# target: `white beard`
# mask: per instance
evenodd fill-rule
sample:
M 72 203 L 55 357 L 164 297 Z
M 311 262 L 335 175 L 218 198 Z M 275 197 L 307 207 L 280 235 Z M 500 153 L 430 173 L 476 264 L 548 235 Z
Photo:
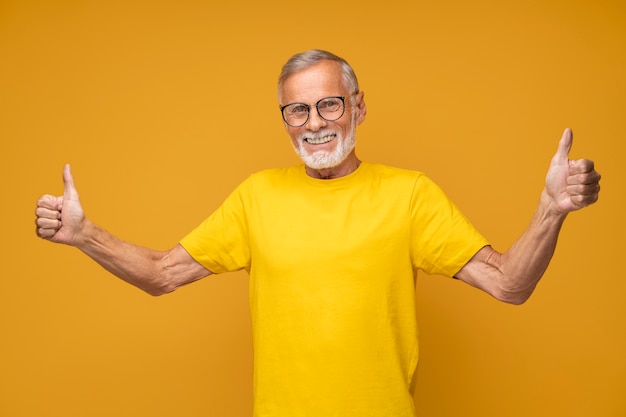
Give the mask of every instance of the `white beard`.
M 301 135 L 298 139 L 298 145 L 294 145 L 294 149 L 307 167 L 317 170 L 331 168 L 335 167 L 342 163 L 350 153 L 354 150 L 356 143 L 356 130 L 355 115 L 353 112 L 350 128 L 346 138 L 342 137 L 338 132 L 331 130 L 325 130 L 312 134 L 310 133 Z M 335 149 L 331 152 L 325 150 L 321 150 L 311 153 L 307 153 L 302 144 L 303 137 L 313 137 L 320 138 L 331 135 L 335 135 L 336 144 Z

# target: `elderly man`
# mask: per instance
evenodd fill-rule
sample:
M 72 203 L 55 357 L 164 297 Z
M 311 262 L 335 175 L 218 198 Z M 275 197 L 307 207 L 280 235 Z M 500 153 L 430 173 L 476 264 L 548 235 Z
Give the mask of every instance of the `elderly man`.
M 353 70 L 346 61 L 326 51 L 312 50 L 294 56 L 286 63 L 279 78 L 278 93 L 285 128 L 304 165 L 255 173 L 240 185 L 213 214 L 169 251 L 160 252 L 123 242 L 89 221 L 83 212 L 69 167 L 64 167 L 64 196 L 42 195 L 37 204 L 37 234 L 44 239 L 75 246 L 118 277 L 156 296 L 212 274 L 245 269 L 249 272 L 254 348 L 254 416 L 363 416 L 415 416 L 410 387 L 418 359 L 417 325 L 415 315 L 414 279 L 419 269 L 460 279 L 507 303 L 522 304 L 532 293 L 553 255 L 559 230 L 568 213 L 594 203 L 598 197 L 600 177 L 590 160 L 568 160 L 573 135 L 569 129 L 564 132 L 552 161 L 536 213 L 528 228 L 506 253 L 496 252 L 431 180 L 423 174 L 360 161 L 355 152 L 355 128 L 366 119 L 366 105 Z

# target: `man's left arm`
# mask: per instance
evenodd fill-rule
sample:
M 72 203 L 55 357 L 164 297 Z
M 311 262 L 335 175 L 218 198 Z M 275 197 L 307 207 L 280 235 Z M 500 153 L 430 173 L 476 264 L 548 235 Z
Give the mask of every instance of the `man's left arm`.
M 600 174 L 595 171 L 593 162 L 585 159 L 569 160 L 569 152 L 571 148 L 573 137 L 570 129 L 566 129 L 561 139 L 556 153 L 552 159 L 538 207 L 529 226 L 516 242 L 504 253 L 499 253 L 489 246 L 482 248 L 454 277 L 483 290 L 502 301 L 514 304 L 521 304 L 529 298 L 548 265 L 554 252 L 561 227 L 568 213 L 583 208 L 596 202 L 598 198 Z

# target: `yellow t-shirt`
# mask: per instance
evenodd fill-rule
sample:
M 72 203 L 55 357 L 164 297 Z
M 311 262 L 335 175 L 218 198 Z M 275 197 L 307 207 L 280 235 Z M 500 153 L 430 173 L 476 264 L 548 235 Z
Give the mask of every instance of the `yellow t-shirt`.
M 199 262 L 214 273 L 246 269 L 250 275 L 250 303 L 253 327 L 254 359 L 254 416 L 259 417 L 348 417 L 412 417 L 415 413 L 410 387 L 418 358 L 418 336 L 415 308 L 415 278 L 418 269 L 452 277 L 486 242 L 436 185 L 423 174 L 364 162 L 353 174 L 338 179 L 320 180 L 306 176 L 304 166 L 262 171 L 245 180 L 211 216 L 181 241 L 182 246 Z

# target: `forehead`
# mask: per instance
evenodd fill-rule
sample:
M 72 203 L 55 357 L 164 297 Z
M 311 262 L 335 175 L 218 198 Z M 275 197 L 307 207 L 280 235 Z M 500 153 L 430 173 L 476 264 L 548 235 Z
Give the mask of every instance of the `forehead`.
M 328 96 L 339 95 L 345 95 L 347 92 L 342 79 L 341 68 L 338 62 L 324 60 L 308 68 L 293 74 L 286 79 L 283 84 L 280 99 L 282 103 L 300 102 L 311 103 L 315 102 L 321 98 Z

